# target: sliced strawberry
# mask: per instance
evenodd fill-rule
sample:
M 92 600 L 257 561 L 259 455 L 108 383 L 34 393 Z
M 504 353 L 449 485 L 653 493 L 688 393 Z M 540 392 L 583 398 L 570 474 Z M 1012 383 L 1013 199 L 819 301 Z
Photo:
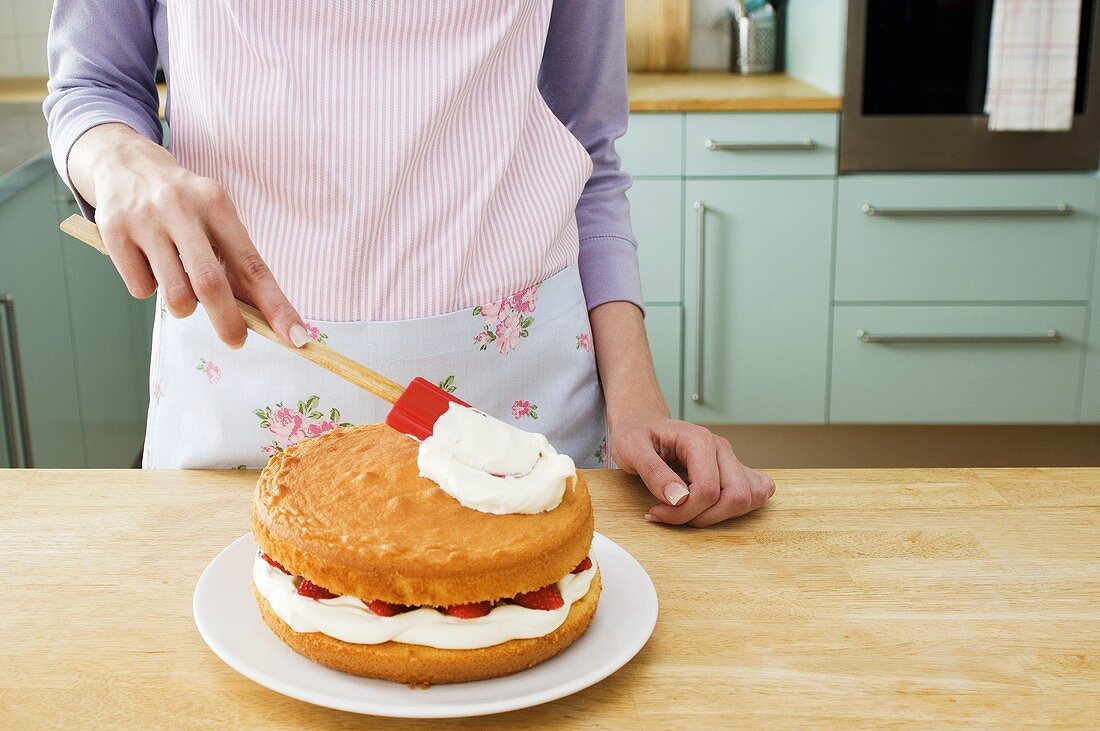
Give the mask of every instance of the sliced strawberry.
M 593 564 L 590 557 L 586 556 L 572 571 L 573 574 L 578 574 L 587 570 L 591 568 Z
M 314 599 L 328 599 L 335 598 L 337 595 L 324 588 L 317 585 L 307 579 L 303 578 L 296 589 L 299 595 Z
M 285 569 L 285 567 L 278 562 L 273 559 L 265 553 L 261 551 L 260 555 L 262 559 L 272 566 L 280 570 L 285 574 L 289 575 L 291 573 Z
M 390 603 L 377 599 L 364 602 L 372 612 L 379 616 L 389 617 L 409 611 L 413 607 Z
M 529 609 L 550 610 L 558 609 L 564 606 L 564 601 L 556 584 L 552 584 L 533 591 L 519 594 L 512 599 L 515 604 Z
M 442 609 L 443 614 L 462 619 L 471 619 L 488 615 L 492 609 L 492 603 L 488 601 L 476 602 L 449 606 Z

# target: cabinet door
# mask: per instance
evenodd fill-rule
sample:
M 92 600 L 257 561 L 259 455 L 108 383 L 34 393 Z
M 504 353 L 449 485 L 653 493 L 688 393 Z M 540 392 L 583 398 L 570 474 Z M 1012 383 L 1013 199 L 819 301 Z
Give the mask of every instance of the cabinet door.
M 1080 421 L 1088 423 L 1100 423 L 1100 237 L 1099 235 L 1093 257 L 1094 266 L 1089 319 L 1090 328 L 1086 338 L 1086 351 L 1084 385 L 1080 410 Z M 1097 192 L 1097 210 L 1100 210 L 1100 188 Z
M 85 462 L 68 302 L 55 200 L 53 168 L 49 160 L 41 160 L 14 174 L 20 178 L 18 186 L 9 177 L 0 205 L 0 291 L 14 299 L 31 435 L 34 464 L 39 467 L 85 467 Z M 95 385 L 100 389 L 110 389 L 110 381 Z
M 647 302 L 679 302 L 681 298 L 682 226 L 682 193 L 680 180 L 635 180 L 628 193 L 631 209 L 632 226 L 638 245 L 638 253 L 643 295 Z
M 141 452 L 148 404 L 148 375 L 151 341 L 151 319 L 155 298 L 139 301 L 132 298 L 109 260 L 89 247 L 62 234 L 66 281 L 71 307 L 73 342 L 83 426 L 88 452 L 88 467 L 130 467 Z M 53 218 L 60 220 L 76 212 L 75 202 L 60 179 L 56 179 L 57 209 Z
M 661 390 L 668 404 L 671 414 L 675 418 L 681 418 L 682 412 L 681 396 L 682 388 L 682 329 L 683 317 L 682 308 L 677 305 L 649 305 L 646 309 L 645 324 L 655 370 Z
M 830 300 L 830 267 L 835 183 L 831 180 L 713 180 L 687 182 L 685 205 L 685 300 L 684 415 L 689 420 L 704 423 L 821 423 L 825 422 L 827 343 Z M 705 253 L 700 261 L 700 242 Z

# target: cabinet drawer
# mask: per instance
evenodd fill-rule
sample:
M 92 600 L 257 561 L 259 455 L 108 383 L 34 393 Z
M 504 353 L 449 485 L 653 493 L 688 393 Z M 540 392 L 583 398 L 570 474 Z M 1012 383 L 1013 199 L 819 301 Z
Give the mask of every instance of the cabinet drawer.
M 1088 294 L 1092 249 L 1096 234 L 1096 178 L 1078 175 L 909 175 L 841 177 L 839 187 L 835 300 L 840 301 L 1006 301 L 1044 300 L 1085 301 Z
M 834 308 L 830 422 L 907 423 L 1047 423 L 1076 421 L 1086 307 L 1080 306 L 838 306 Z
M 639 263 L 644 296 L 647 301 L 666 302 L 680 302 L 681 295 L 682 246 L 681 242 L 682 208 L 681 182 L 677 180 L 636 180 L 627 194 L 630 201 L 632 226 L 638 245 Z
M 651 305 L 646 308 L 645 325 L 655 369 L 660 386 L 674 418 L 680 418 L 682 411 L 681 401 L 682 363 L 682 332 L 683 320 L 682 307 L 675 305 Z
M 643 113 L 630 115 L 627 133 L 616 142 L 615 148 L 622 160 L 622 168 L 633 176 L 681 176 L 683 168 L 682 161 L 682 114 Z
M 687 115 L 685 127 L 686 153 L 685 163 L 687 176 L 781 176 L 832 175 L 836 173 L 838 120 L 835 114 L 819 114 L 799 113 L 771 114 L 750 113 L 718 114 L 700 113 Z

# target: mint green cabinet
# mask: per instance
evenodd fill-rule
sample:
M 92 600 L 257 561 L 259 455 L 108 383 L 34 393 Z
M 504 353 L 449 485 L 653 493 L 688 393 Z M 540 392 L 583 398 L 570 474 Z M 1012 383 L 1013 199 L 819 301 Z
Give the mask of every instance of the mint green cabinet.
M 647 302 L 678 303 L 681 299 L 682 247 L 681 243 L 682 211 L 681 180 L 637 179 L 627 193 L 630 203 L 633 230 L 638 246 L 639 263 L 644 297 Z
M 1081 306 L 923 306 L 836 306 L 834 317 L 830 418 L 831 422 L 898 423 L 1067 423 L 1076 421 L 1087 307 Z
M 685 419 L 703 423 L 822 423 L 825 419 L 834 182 L 830 179 L 743 180 L 687 180 L 685 194 L 685 333 L 683 408 Z M 700 237 L 705 251 L 700 261 Z
M 151 345 L 151 322 L 156 298 L 140 301 L 132 299 L 109 259 L 70 237 L 62 235 L 66 285 L 69 296 L 73 347 L 88 467 L 128 467 L 139 457 L 142 448 L 148 402 L 148 375 Z M 77 211 L 71 192 L 55 177 L 57 208 L 54 218 L 59 221 Z
M 1049 174 L 914 175 L 842 175 L 839 185 L 835 299 L 843 302 L 892 301 L 1083 301 L 1088 300 L 1093 249 L 1097 233 L 1096 179 L 1093 175 Z
M 683 173 L 682 143 L 683 139 L 683 115 L 678 113 L 642 113 L 630 115 L 627 133 L 615 143 L 615 148 L 622 160 L 622 168 L 635 177 L 680 177 Z
M 1100 423 L 1100 233 L 1097 234 L 1097 250 L 1094 256 L 1089 324 L 1086 347 L 1085 370 L 1080 415 L 1081 421 L 1089 423 Z M 1100 209 L 1100 186 L 1098 185 L 1097 204 Z M 1096 181 L 1100 184 L 1099 174 Z
M 699 113 L 687 115 L 685 126 L 685 171 L 687 176 L 835 176 L 837 165 L 838 116 L 832 113 Z
M 79 404 L 61 239 L 57 227 L 53 167 L 47 158 L 31 163 L 6 178 L 0 194 L 0 293 L 13 297 L 20 344 L 34 465 L 44 467 L 84 467 L 85 449 Z
M 655 370 L 662 392 L 668 404 L 671 415 L 675 418 L 680 418 L 682 414 L 681 394 L 682 372 L 682 339 L 683 313 L 680 305 L 647 305 L 645 323 Z
M 152 301 L 140 302 L 131 299 L 109 260 L 58 231 L 59 220 L 76 211 L 71 197 L 56 175 L 49 157 L 42 157 L 0 180 L 0 293 L 13 297 L 20 341 L 33 460 L 35 467 L 130 467 L 140 452 L 144 433 L 151 326 Z M 5 453 L 0 465 L 11 464 Z

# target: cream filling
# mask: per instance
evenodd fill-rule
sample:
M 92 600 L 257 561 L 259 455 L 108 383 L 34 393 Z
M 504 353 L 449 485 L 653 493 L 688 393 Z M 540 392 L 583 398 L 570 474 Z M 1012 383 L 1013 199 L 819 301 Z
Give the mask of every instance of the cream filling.
M 569 481 L 575 478 L 576 468 L 570 456 L 558 454 L 543 435 L 523 431 L 471 408 L 452 403 L 444 414 L 435 422 L 432 434 L 420 444 L 417 461 L 420 475 L 433 481 L 465 507 L 491 514 L 536 514 L 554 509 L 560 504 Z
M 449 616 L 431 607 L 423 607 L 390 617 L 377 616 L 358 598 L 347 596 L 318 600 L 296 594 L 299 578 L 286 574 L 269 564 L 257 554 L 253 569 L 253 579 L 258 591 L 267 601 L 276 615 L 298 633 L 318 632 L 353 644 L 377 644 L 389 641 L 447 649 L 473 649 L 487 647 L 513 640 L 545 636 L 563 625 L 572 604 L 587 594 L 596 570 L 596 565 L 578 574 L 568 574 L 556 583 L 565 603 L 561 608 L 553 610 L 536 610 L 510 604 L 497 605 L 484 617 L 464 619 Z

